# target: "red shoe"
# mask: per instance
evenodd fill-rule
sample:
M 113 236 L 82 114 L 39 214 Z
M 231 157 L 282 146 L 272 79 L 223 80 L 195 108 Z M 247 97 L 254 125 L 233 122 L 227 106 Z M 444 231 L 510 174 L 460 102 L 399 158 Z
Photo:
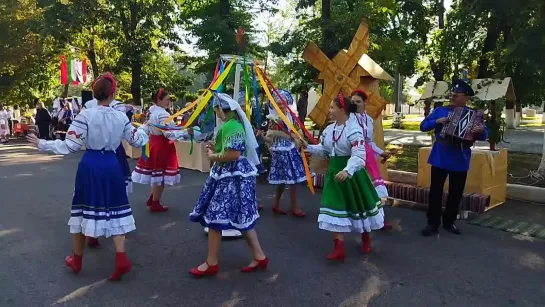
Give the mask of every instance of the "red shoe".
M 72 269 L 73 273 L 77 274 L 78 273 L 81 271 L 82 265 L 82 255 L 78 255 L 74 254 L 72 256 L 68 256 L 65 258 L 65 262 L 66 266 Z
M 287 212 L 286 211 L 279 208 L 280 207 L 274 207 L 273 205 L 272 209 L 273 213 L 279 215 L 287 215 Z
M 335 239 L 334 242 L 334 252 L 327 256 L 328 261 L 329 260 L 333 260 L 344 261 L 346 257 L 344 245 L 344 242 L 338 239 Z
M 385 221 L 384 224 L 383 228 L 380 230 L 390 230 L 394 227 L 392 225 Z
M 291 210 L 291 214 L 295 217 L 301 218 L 306 216 L 306 213 L 301 210 L 298 212 L 294 210 Z
M 259 203 L 257 207 L 258 211 L 259 211 L 263 210 L 264 206 L 260 204 Z
M 120 252 L 122 253 L 116 253 L 115 265 L 115 269 L 113 273 L 108 279 L 110 281 L 117 281 L 121 280 L 122 276 L 132 270 L 132 265 L 125 252 Z
M 250 273 L 258 270 L 259 269 L 264 271 L 267 269 L 268 263 L 269 262 L 267 257 L 263 258 L 265 259 L 259 260 L 255 259 L 255 260 L 257 263 L 257 265 L 252 267 L 253 266 L 246 266 L 241 269 L 241 272 L 246 273 Z
M 150 206 L 150 212 L 155 213 L 160 212 L 164 212 L 168 211 L 168 207 L 166 206 L 162 206 L 159 201 L 152 201 L 151 205 Z
M 86 237 L 86 242 L 89 247 L 94 248 L 99 246 L 100 244 L 98 238 Z
M 371 240 L 370 233 L 368 232 L 364 232 L 362 235 L 362 252 L 365 254 L 369 254 L 371 251 Z
M 153 193 L 148 199 L 146 203 L 147 206 L 150 207 L 152 206 L 153 198 Z
M 190 275 L 191 273 L 194 277 L 213 276 L 217 274 L 219 270 L 219 264 L 213 265 L 213 266 L 208 264 L 208 262 L 204 262 L 207 264 L 208 268 L 204 271 L 199 270 L 198 267 L 192 268 L 190 270 Z

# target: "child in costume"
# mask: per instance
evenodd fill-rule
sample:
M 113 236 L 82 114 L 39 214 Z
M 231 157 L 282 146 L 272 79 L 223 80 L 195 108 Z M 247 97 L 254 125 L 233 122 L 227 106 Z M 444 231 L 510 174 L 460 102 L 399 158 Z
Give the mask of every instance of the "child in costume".
M 351 101 L 357 106 L 358 110 L 356 117 L 361 128 L 365 139 L 366 160 L 366 164 L 365 166 L 372 180 L 379 198 L 388 198 L 388 192 L 383 179 L 380 173 L 380 169 L 376 160 L 377 155 L 383 158 L 383 162 L 390 158 L 390 155 L 376 145 L 373 136 L 374 121 L 365 111 L 367 95 L 363 90 L 354 90 L 351 95 Z M 385 221 L 383 229 L 388 230 L 393 227 Z M 384 216 L 382 205 L 380 209 Z
M 157 93 L 153 94 L 152 98 L 155 103 L 149 110 L 147 122 L 147 130 L 150 134 L 149 151 L 149 157 L 142 157 L 138 160 L 137 165 L 132 174 L 132 181 L 136 183 L 152 185 L 152 192 L 147 201 L 147 205 L 150 209 L 150 212 L 163 212 L 168 210 L 168 207 L 161 205 L 160 201 L 165 185 L 174 185 L 180 182 L 178 159 L 175 145 L 173 141 L 183 139 L 193 133 L 192 129 L 174 131 L 170 130 L 166 131 L 158 128 L 152 125 L 162 125 L 171 116 L 166 110 L 171 104 L 169 93 L 162 87 Z M 167 124 L 171 127 L 175 126 L 174 121 Z
M 379 209 L 380 201 L 369 175 L 365 169 L 366 161 L 365 139 L 360 126 L 355 115 L 357 108 L 349 99 L 340 95 L 331 102 L 330 111 L 331 118 L 334 122 L 325 129 L 322 135 L 320 145 L 307 145 L 307 151 L 313 155 L 329 157 L 329 165 L 325 175 L 325 180 L 320 211 L 318 219 L 319 228 L 333 233 L 334 243 L 334 250 L 332 254 L 328 255 L 327 259 L 343 261 L 345 257 L 344 238 L 342 234 L 352 232 L 362 233 L 362 253 L 369 253 L 371 249 L 371 242 L 370 231 L 383 228 L 384 219 Z
M 270 120 L 269 129 L 263 137 L 265 141 L 269 146 L 269 150 L 271 154 L 271 163 L 268 180 L 270 184 L 277 185 L 277 189 L 274 204 L 272 208 L 273 213 L 281 215 L 287 215 L 286 211 L 280 209 L 280 201 L 285 189 L 286 185 L 289 185 L 290 192 L 291 212 L 294 217 L 304 217 L 306 214 L 297 206 L 296 193 L 296 184 L 306 182 L 307 180 L 302 157 L 298 149 L 301 145 L 294 137 L 287 126 L 274 109 L 270 109 L 269 114 L 267 117 Z M 279 89 L 278 91 L 287 105 L 278 96 L 276 92 L 272 95 L 280 109 L 293 125 L 295 121 L 288 109 L 288 105 L 292 105 L 294 100 L 292 96 L 288 91 Z
M 116 82 L 111 74 L 107 73 L 99 77 L 93 84 L 93 92 L 98 101 L 99 107 L 83 110 L 74 120 L 68 130 L 67 135 L 64 141 L 59 140 L 51 141 L 39 140 L 35 135 L 28 135 L 28 140 L 42 151 L 51 151 L 58 154 L 78 153 L 85 144 L 86 150 L 78 166 L 72 203 L 71 214 L 68 224 L 73 235 L 73 255 L 66 257 L 65 263 L 74 273 L 78 273 L 82 267 L 82 259 L 85 237 L 97 238 L 101 236 L 113 237 L 116 254 L 115 270 L 109 279 L 118 280 L 126 273 L 132 270 L 132 266 L 125 252 L 125 234 L 135 230 L 135 223 L 128 200 L 122 171 L 117 160 L 115 151 L 123 139 L 127 140 L 131 146 L 140 147 L 148 141 L 147 133 L 141 129 L 135 129 L 128 120 L 126 115 L 109 107 L 116 92 Z
M 251 126 L 239 104 L 228 95 L 214 93 L 214 107 L 216 114 L 224 123 L 218 131 L 214 145 L 208 145 L 208 157 L 214 163 L 196 206 L 189 216 L 190 220 L 209 228 L 208 243 L 209 249 L 206 261 L 199 266 L 191 269 L 190 273 L 196 277 L 216 275 L 219 269 L 219 253 L 223 230 L 233 229 L 242 232 L 244 238 L 252 250 L 253 260 L 249 266 L 242 268 L 242 272 L 252 272 L 258 269 L 267 269 L 268 260 L 261 248 L 254 228 L 259 217 L 256 199 L 256 177 L 258 173 L 256 167 L 259 161 L 256 151 L 258 145 Z

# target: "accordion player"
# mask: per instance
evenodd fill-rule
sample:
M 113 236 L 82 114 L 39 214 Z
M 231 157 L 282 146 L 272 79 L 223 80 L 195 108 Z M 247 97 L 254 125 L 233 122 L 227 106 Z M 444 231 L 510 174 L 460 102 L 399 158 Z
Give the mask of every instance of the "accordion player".
M 431 171 L 429 199 L 429 204 L 427 212 L 427 225 L 422 231 L 422 236 L 431 236 L 437 234 L 441 225 L 445 230 L 454 234 L 461 234 L 461 232 L 455 225 L 461 197 L 464 191 L 471 158 L 471 146 L 477 140 L 487 140 L 488 131 L 483 121 L 483 114 L 479 111 L 471 109 L 466 106 L 471 96 L 474 96 L 474 91 L 467 83 L 461 80 L 453 81 L 450 98 L 450 106 L 439 106 L 427 117 L 421 123 L 420 130 L 424 132 L 433 131 L 436 138 L 429 156 L 428 162 L 431 166 Z M 445 211 L 442 210 L 444 185 L 447 178 L 450 179 Z
M 441 130 L 439 142 L 444 142 L 451 145 L 465 147 L 471 147 L 475 141 L 476 136 L 474 132 L 474 128 L 483 124 L 483 113 L 477 110 L 465 107 L 450 107 L 446 107 L 452 110 L 448 113 L 448 120 Z

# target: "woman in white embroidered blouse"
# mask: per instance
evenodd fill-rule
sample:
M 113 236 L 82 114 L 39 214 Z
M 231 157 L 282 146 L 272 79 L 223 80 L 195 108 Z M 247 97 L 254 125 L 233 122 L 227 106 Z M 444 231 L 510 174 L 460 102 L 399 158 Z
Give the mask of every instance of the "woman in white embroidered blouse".
M 388 193 L 377 162 L 377 156 L 382 157 L 382 163 L 385 163 L 388 158 L 390 158 L 390 154 L 378 147 L 374 141 L 374 137 L 373 133 L 374 123 L 373 119 L 365 112 L 367 94 L 363 91 L 358 89 L 352 92 L 351 96 L 351 100 L 358 108 L 356 115 L 359 124 L 363 132 L 366 143 L 366 154 L 368 162 L 366 164 L 366 168 L 372 180 L 378 195 L 381 198 L 388 198 Z M 392 228 L 390 224 L 384 221 L 384 230 L 388 230 Z M 383 214 L 383 208 L 380 208 Z
M 331 101 L 330 112 L 331 119 L 335 122 L 325 129 L 322 135 L 320 145 L 308 145 L 306 150 L 313 155 L 329 157 L 329 165 L 325 177 L 325 181 L 318 221 L 320 229 L 333 232 L 334 242 L 334 251 L 326 259 L 344 261 L 345 253 L 343 233 L 354 232 L 362 233 L 362 249 L 363 253 L 369 253 L 371 248 L 370 231 L 383 228 L 383 218 L 379 210 L 380 200 L 374 188 L 368 173 L 365 169 L 366 160 L 365 139 L 355 116 L 356 106 L 347 98 L 340 96 Z
M 194 131 L 190 128 L 186 130 L 170 131 L 162 130 L 152 125 L 163 125 L 170 115 L 165 109 L 171 105 L 170 95 L 165 89 L 161 88 L 158 92 L 153 94 L 152 98 L 155 103 L 149 110 L 147 118 L 148 131 L 150 135 L 149 152 L 149 157 L 141 157 L 139 160 L 135 169 L 132 173 L 132 182 L 151 185 L 152 189 L 151 194 L 147 201 L 147 205 L 150 209 L 150 212 L 163 212 L 168 210 L 168 207 L 161 205 L 160 201 L 165 185 L 174 185 L 180 182 L 178 159 L 175 145 L 173 141 L 184 139 Z M 174 122 L 170 122 L 168 126 L 174 126 Z
M 99 77 L 93 85 L 93 92 L 99 103 L 98 107 L 84 110 L 74 119 L 68 131 L 64 141 L 59 140 L 51 141 L 39 140 L 35 135 L 28 135 L 28 140 L 42 151 L 51 151 L 57 154 L 78 153 L 84 144 L 86 150 L 78 166 L 76 177 L 70 217 L 68 224 L 73 235 L 73 255 L 66 257 L 65 263 L 74 273 L 78 273 L 82 267 L 82 259 L 85 237 L 97 238 L 101 236 L 109 237 L 113 236 L 116 254 L 115 261 L 115 270 L 108 280 L 118 280 L 133 268 L 125 253 L 125 234 L 135 229 L 135 223 L 125 188 L 125 183 L 122 172 L 117 160 L 115 151 L 119 146 L 122 139 L 126 139 L 133 147 L 140 147 L 148 141 L 147 133 L 141 129 L 135 129 L 128 120 L 126 115 L 108 106 L 113 99 L 116 91 L 116 82 L 111 74 L 107 73 Z

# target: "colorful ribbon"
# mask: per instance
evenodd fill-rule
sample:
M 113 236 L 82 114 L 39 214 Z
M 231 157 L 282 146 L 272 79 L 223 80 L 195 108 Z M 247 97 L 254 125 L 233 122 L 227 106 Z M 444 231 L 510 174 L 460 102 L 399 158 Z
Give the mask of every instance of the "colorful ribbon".
M 266 84 L 261 71 L 258 67 L 257 69 L 257 75 L 264 90 L 267 97 L 280 117 L 291 131 L 301 140 L 304 140 L 299 131 L 295 128 L 291 122 L 281 110 L 275 101 L 268 88 L 267 84 Z M 313 195 L 315 194 L 312 177 L 310 171 L 308 164 L 306 160 L 306 155 L 302 146 L 301 148 L 301 154 L 303 161 L 307 182 L 308 186 L 310 190 Z M 282 98 L 282 101 L 285 105 L 285 100 L 284 102 Z

